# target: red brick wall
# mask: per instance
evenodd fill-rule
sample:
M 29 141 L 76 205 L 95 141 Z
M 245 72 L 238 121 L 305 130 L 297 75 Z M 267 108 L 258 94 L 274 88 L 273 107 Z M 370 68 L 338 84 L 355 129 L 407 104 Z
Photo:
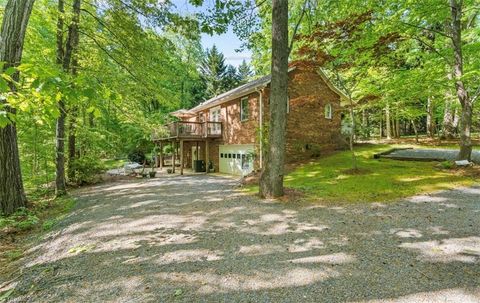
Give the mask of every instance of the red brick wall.
M 287 119 L 286 148 L 287 162 L 291 162 L 316 157 L 339 147 L 341 115 L 340 98 L 323 80 L 316 72 L 301 68 L 297 68 L 289 74 L 289 111 Z M 240 120 L 240 98 L 221 104 L 221 120 L 223 124 L 223 138 L 210 141 L 209 148 L 209 160 L 214 161 L 215 171 L 218 171 L 219 163 L 219 144 L 250 144 L 258 143 L 259 109 L 258 92 L 249 94 L 249 118 L 246 122 Z M 264 91 L 263 99 L 264 107 L 264 123 L 268 125 L 269 101 L 269 86 Z M 191 159 L 187 157 L 191 152 L 191 148 L 195 143 L 185 142 L 185 150 L 184 155 L 187 167 L 191 167 Z M 332 119 L 325 118 L 325 108 L 326 104 L 331 104 L 333 113 Z M 210 109 L 203 110 L 206 121 L 210 121 Z M 259 165 L 259 152 L 257 144 L 257 155 L 255 163 L 257 169 Z M 204 153 L 205 147 L 204 142 L 199 142 Z M 202 159 L 206 159 L 203 153 Z
M 338 148 L 338 142 L 340 137 L 341 121 L 340 97 L 333 91 L 328 86 L 316 72 L 304 70 L 296 70 L 290 73 L 289 94 L 289 110 L 287 122 L 286 147 L 287 161 L 292 162 L 302 159 L 306 159 L 319 156 L 334 149 Z M 332 106 L 332 119 L 325 118 L 325 107 L 328 103 Z

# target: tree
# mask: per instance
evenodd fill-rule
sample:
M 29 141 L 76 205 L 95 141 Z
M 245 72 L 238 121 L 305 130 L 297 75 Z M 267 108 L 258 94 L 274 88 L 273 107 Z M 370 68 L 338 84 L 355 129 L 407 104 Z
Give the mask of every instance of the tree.
M 269 123 L 269 144 L 267 148 L 265 166 L 260 179 L 260 185 L 259 189 L 261 197 L 272 198 L 282 196 L 284 192 L 283 184 L 284 172 L 285 144 L 287 104 L 288 70 L 288 58 L 289 54 L 288 33 L 288 0 L 272 0 L 272 46 L 271 79 L 269 113 L 270 120 Z
M 225 84 L 224 82 L 224 78 L 227 71 L 227 67 L 225 64 L 225 59 L 223 54 L 218 51 L 217 47 L 214 44 L 211 49 L 207 49 L 205 57 L 202 61 L 200 68 L 201 76 L 206 85 L 206 91 L 209 98 L 217 95 L 223 92 Z
M 462 32 L 463 0 L 450 0 L 451 22 L 451 35 L 450 37 L 452 42 L 454 61 L 453 66 L 453 74 L 455 82 L 456 93 L 461 106 L 460 131 L 460 152 L 457 158 L 470 160 L 472 151 L 471 132 L 473 108 L 473 103 L 480 94 L 480 85 L 472 97 L 470 97 L 463 81 L 464 73 Z
M 1 108 L 7 113 L 7 124 L 0 128 L 0 201 L 2 214 L 10 214 L 20 207 L 25 207 L 27 203 L 26 195 L 24 191 L 17 140 L 17 135 L 16 124 L 12 119 L 16 113 L 15 109 L 10 107 L 6 100 L 2 100 L 0 104 Z M 21 61 L 26 30 L 32 9 L 34 0 L 9 0 L 6 5 L 3 16 L 2 26 L 0 32 L 0 62 L 4 62 L 2 72 L 10 71 L 13 80 L 9 82 L 9 88 L 12 94 L 16 91 L 15 84 L 19 79 L 19 72 L 11 70 L 19 65 Z
M 253 73 L 251 69 L 249 64 L 245 61 L 247 60 L 243 60 L 241 64 L 238 67 L 238 77 L 240 81 L 240 84 L 242 84 L 246 83 L 251 80 L 251 78 L 253 75 Z
M 79 42 L 79 24 L 81 5 L 81 0 L 73 0 L 73 15 L 71 23 L 68 28 L 68 34 L 64 47 L 63 42 L 63 34 L 64 0 L 59 0 L 58 5 L 58 13 L 59 13 L 57 25 L 57 63 L 61 64 L 63 71 L 67 74 L 74 70 L 72 67 L 72 61 L 75 61 L 73 57 Z M 59 116 L 56 125 L 56 171 L 55 190 L 56 196 L 63 196 L 66 192 L 65 163 L 65 124 L 67 113 L 65 101 L 62 97 L 58 103 Z
M 222 92 L 230 90 L 236 87 L 240 84 L 240 78 L 236 68 L 232 65 L 228 65 L 226 69 L 226 71 L 223 77 L 223 85 Z

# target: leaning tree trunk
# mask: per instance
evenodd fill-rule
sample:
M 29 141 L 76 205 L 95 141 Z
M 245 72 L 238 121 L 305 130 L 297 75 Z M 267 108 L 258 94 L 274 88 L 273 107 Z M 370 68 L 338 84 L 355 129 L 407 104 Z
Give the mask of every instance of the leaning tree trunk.
M 284 192 L 283 184 L 284 172 L 285 144 L 286 123 L 287 101 L 288 71 L 288 56 L 289 52 L 288 37 L 288 0 L 272 0 L 272 45 L 271 86 L 269 112 L 270 116 L 269 127 L 269 143 L 264 170 L 260 179 L 260 196 L 269 198 L 282 196 Z
M 0 198 L 1 212 L 5 214 L 10 214 L 20 207 L 25 207 L 27 203 L 26 197 L 23 186 L 18 147 L 16 126 L 13 120 L 8 125 L 0 129 Z M 2 25 L 0 33 L 0 62 L 5 62 L 3 69 L 19 66 L 21 60 L 25 34 L 31 12 L 33 6 L 34 0 L 9 0 L 4 8 Z M 0 107 L 14 115 L 16 111 L 9 107 L 5 101 L 0 101 Z M 14 81 L 19 81 L 19 74 L 17 71 L 13 76 Z M 14 83 L 9 83 L 11 91 L 15 91 Z
M 462 17 L 462 0 L 450 0 L 451 15 L 452 19 L 451 30 L 451 37 L 454 55 L 453 75 L 455 80 L 456 94 L 461 105 L 460 126 L 460 151 L 458 157 L 461 160 L 470 160 L 472 151 L 471 132 L 473 105 L 468 95 L 468 93 L 462 80 L 463 74 L 463 65 L 462 42 L 462 25 L 461 21 Z

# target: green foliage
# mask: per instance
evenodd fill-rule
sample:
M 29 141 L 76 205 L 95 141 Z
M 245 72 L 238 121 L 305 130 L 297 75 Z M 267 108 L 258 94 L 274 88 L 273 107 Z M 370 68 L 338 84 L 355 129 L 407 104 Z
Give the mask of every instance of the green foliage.
M 303 192 L 308 200 L 313 201 L 341 203 L 350 203 L 392 201 L 400 198 L 452 188 L 463 185 L 470 185 L 475 182 L 475 178 L 438 169 L 435 162 L 402 161 L 386 159 L 373 159 L 373 155 L 391 148 L 400 146 L 388 145 L 369 145 L 356 147 L 358 171 L 351 170 L 351 151 L 339 152 L 333 155 L 319 159 L 310 163 L 297 166 L 285 176 L 285 186 Z M 248 187 L 248 192 L 258 192 L 257 187 Z
M 128 158 L 130 162 L 134 162 L 137 163 L 142 164 L 146 161 L 146 157 L 144 152 L 141 150 L 133 150 L 128 154 Z
M 7 227 L 13 228 L 22 231 L 29 230 L 35 227 L 39 222 L 39 218 L 32 211 L 25 208 L 20 208 L 11 215 L 6 217 L 0 217 L 0 229 Z
M 69 180 L 72 183 L 78 185 L 93 184 L 99 181 L 99 174 L 105 171 L 105 167 L 102 162 L 98 157 L 94 156 L 86 156 L 79 158 L 75 159 L 71 167 L 74 170 L 73 179 Z
M 442 169 L 451 169 L 455 167 L 455 166 L 454 162 L 450 161 L 442 161 L 444 162 L 440 162 L 439 165 Z

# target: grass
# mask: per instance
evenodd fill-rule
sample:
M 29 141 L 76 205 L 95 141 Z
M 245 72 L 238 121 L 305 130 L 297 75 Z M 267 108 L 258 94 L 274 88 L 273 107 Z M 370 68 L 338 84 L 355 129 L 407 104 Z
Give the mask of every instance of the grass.
M 475 182 L 474 177 L 463 174 L 456 170 L 444 169 L 435 162 L 400 161 L 387 159 L 373 159 L 373 154 L 398 146 L 388 145 L 369 145 L 356 148 L 358 166 L 360 170 L 356 172 L 351 171 L 351 151 L 343 151 L 307 164 L 300 165 L 285 176 L 284 183 L 286 187 L 302 192 L 308 200 L 316 201 L 340 203 L 367 202 L 384 202 L 423 193 L 428 193 L 440 190 L 454 188 L 459 186 L 470 185 Z M 258 187 L 248 186 L 247 190 L 253 192 L 258 191 Z

